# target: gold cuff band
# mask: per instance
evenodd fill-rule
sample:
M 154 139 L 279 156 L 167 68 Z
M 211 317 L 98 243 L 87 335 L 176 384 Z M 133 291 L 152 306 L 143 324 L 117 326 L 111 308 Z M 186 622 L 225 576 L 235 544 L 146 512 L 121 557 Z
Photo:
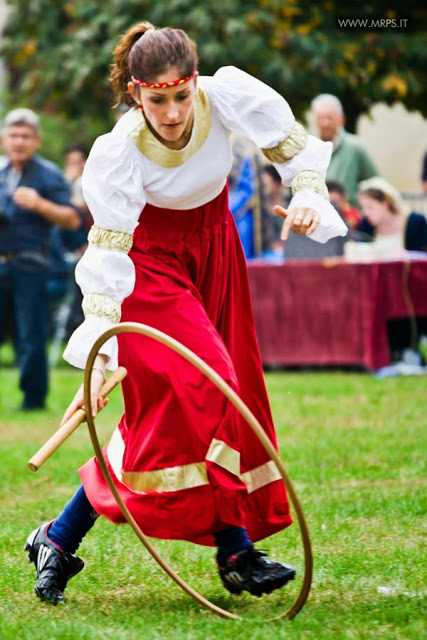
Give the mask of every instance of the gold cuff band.
M 85 318 L 89 316 L 104 317 L 108 318 L 114 325 L 119 322 L 121 315 L 121 306 L 117 300 L 107 295 L 96 293 L 89 293 L 84 296 L 82 306 Z
M 90 245 L 95 246 L 99 248 L 111 250 L 116 250 L 128 253 L 132 247 L 133 241 L 133 235 L 125 232 L 114 230 L 105 229 L 97 225 L 93 225 L 90 230 L 88 236 L 88 241 Z
M 296 122 L 293 126 L 289 135 L 287 138 L 274 148 L 263 148 L 262 150 L 263 154 L 267 157 L 270 162 L 282 163 L 292 159 L 296 155 L 304 149 L 308 141 L 308 137 L 307 133 L 302 125 Z
M 325 180 L 319 172 L 312 170 L 303 170 L 296 175 L 293 179 L 291 185 L 293 196 L 298 191 L 302 189 L 309 189 L 318 193 L 327 200 L 329 200 L 329 193 L 325 183 Z

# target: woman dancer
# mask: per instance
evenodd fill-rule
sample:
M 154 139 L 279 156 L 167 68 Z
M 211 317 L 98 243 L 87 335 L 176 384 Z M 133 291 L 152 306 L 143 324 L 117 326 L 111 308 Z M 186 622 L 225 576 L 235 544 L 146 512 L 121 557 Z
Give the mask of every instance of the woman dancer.
M 95 223 L 89 234 L 89 247 L 76 269 L 76 277 L 84 295 L 85 320 L 70 339 L 64 358 L 81 369 L 96 338 L 118 320 L 146 323 L 175 337 L 213 367 L 239 394 L 258 419 L 270 438 L 276 441 L 255 334 L 244 255 L 228 206 L 226 181 L 232 162 L 229 140 L 231 132 L 240 133 L 259 146 L 280 171 L 284 185 L 292 186 L 295 195 L 288 211 L 278 207 L 277 212 L 285 218 L 282 239 L 292 230 L 324 240 L 347 231 L 328 201 L 324 178 L 332 146 L 308 135 L 296 121 L 286 101 L 268 86 L 234 67 L 221 68 L 213 77 L 197 78 L 197 49 L 184 31 L 140 23 L 123 35 L 116 49 L 111 81 L 116 98 L 134 107 L 118 121 L 112 132 L 97 139 L 86 164 L 83 179 L 84 194 Z M 273 560 L 254 548 L 253 543 L 287 527 L 291 522 L 285 490 L 277 469 L 242 419 L 210 381 L 177 354 L 143 336 L 124 334 L 107 342 L 97 357 L 93 373 L 92 400 L 94 415 L 105 401 L 99 398 L 105 367 L 114 371 L 119 362 L 129 370 L 123 386 L 125 413 L 103 453 L 121 495 L 144 533 L 153 537 L 185 540 L 218 547 L 217 560 L 220 578 L 231 594 L 246 590 L 258 596 L 283 586 L 296 574 L 292 567 Z M 67 581 L 84 566 L 74 553 L 100 513 L 115 522 L 125 521 L 103 478 L 95 458 L 80 468 L 82 486 L 57 518 L 33 531 L 25 545 L 37 569 L 36 595 L 55 604 L 62 600 Z M 64 415 L 64 422 L 84 401 L 81 387 Z

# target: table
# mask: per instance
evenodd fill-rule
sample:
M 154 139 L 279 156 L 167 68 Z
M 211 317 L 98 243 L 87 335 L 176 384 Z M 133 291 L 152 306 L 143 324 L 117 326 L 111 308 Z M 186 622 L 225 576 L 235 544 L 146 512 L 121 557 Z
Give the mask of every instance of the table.
M 372 263 L 347 263 L 330 260 L 324 261 L 289 261 L 280 265 L 268 264 L 255 261 L 248 263 L 249 278 L 258 340 L 263 364 L 269 366 L 361 366 L 371 371 L 391 363 L 387 335 L 387 320 L 409 316 L 427 316 L 427 259 L 408 261 Z

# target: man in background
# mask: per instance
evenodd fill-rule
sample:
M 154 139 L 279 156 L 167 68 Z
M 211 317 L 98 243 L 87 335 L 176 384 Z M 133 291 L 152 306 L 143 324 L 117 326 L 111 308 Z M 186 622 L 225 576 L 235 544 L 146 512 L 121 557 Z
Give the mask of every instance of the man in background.
M 14 338 L 20 372 L 20 388 L 24 393 L 21 410 L 44 408 L 48 389 L 48 376 L 46 350 L 48 315 L 47 287 L 49 268 L 51 233 L 54 225 L 71 230 L 77 230 L 81 224 L 80 216 L 71 203 L 69 186 L 58 167 L 37 154 L 41 142 L 39 118 L 36 113 L 28 109 L 15 109 L 6 115 L 3 131 L 3 149 L 8 162 L 0 171 L 0 336 L 11 309 L 14 317 Z
M 333 151 L 331 161 L 327 170 L 326 179 L 339 182 L 347 195 L 350 202 L 354 207 L 358 206 L 357 194 L 360 181 L 379 175 L 378 170 L 357 136 L 344 130 L 345 116 L 341 102 L 336 96 L 329 94 L 320 94 L 311 102 L 311 107 L 314 118 L 314 123 L 318 130 L 319 137 L 324 141 L 333 141 Z

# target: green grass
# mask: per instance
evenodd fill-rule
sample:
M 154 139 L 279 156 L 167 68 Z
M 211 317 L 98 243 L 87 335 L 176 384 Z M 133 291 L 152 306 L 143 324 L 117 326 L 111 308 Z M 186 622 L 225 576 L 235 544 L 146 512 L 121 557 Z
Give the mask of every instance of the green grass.
M 15 412 L 20 400 L 16 371 L 10 367 L 0 369 L 0 537 L 1 559 L 0 586 L 0 639 L 5 640 L 49 640 L 220 639 L 233 638 L 254 639 L 277 638 L 321 640 L 360 639 L 425 639 L 426 570 L 423 540 L 426 506 L 424 478 L 426 382 L 422 377 L 379 380 L 359 373 L 271 373 L 266 376 L 283 459 L 303 503 L 312 539 L 315 563 L 313 588 L 304 610 L 292 621 L 268 622 L 290 605 L 298 590 L 300 579 L 286 589 L 261 599 L 229 596 L 222 588 L 214 571 L 213 550 L 182 542 L 154 541 L 155 545 L 185 580 L 216 604 L 245 617 L 245 622 L 225 621 L 200 608 L 167 577 L 145 551 L 129 527 L 117 527 L 102 519 L 85 539 L 78 553 L 86 560 L 86 569 L 67 586 L 67 604 L 55 608 L 39 602 L 33 595 L 34 567 L 26 563 L 22 548 L 27 534 L 39 523 L 55 516 L 79 484 L 77 469 L 92 453 L 87 429 L 83 425 L 35 475 L 27 470 L 27 461 L 57 427 L 63 411 L 81 381 L 80 373 L 65 366 L 53 370 L 48 410 L 31 414 Z M 262 543 L 275 557 L 294 563 L 301 577 L 303 560 L 298 530 L 296 525 Z M 97 418 L 101 440 L 107 440 L 121 413 L 121 394 L 116 390 L 107 409 Z

